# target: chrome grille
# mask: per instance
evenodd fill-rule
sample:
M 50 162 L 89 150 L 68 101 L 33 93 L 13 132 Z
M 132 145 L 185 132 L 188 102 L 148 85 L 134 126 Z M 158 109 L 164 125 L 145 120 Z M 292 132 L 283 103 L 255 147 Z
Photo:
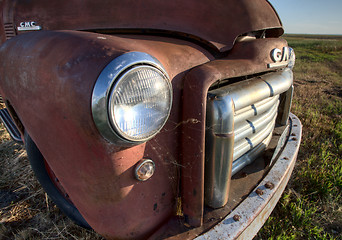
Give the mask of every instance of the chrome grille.
M 253 158 L 250 157 L 246 158 L 240 158 L 242 155 L 258 146 L 260 143 L 264 146 L 259 147 L 261 151 L 267 146 L 269 141 L 264 141 L 272 132 L 274 128 L 279 104 L 279 95 L 276 96 L 268 98 L 259 102 L 248 107 L 235 112 L 234 119 L 234 130 L 235 134 L 234 141 L 234 147 L 233 160 L 232 175 L 233 175 L 245 166 L 248 165 Z M 251 157 L 258 155 L 259 151 L 253 153 Z M 248 114 L 245 112 L 251 112 Z
M 289 112 L 285 109 L 279 111 L 281 106 L 280 101 L 280 94 L 290 91 L 292 92 L 293 75 L 290 69 L 283 70 L 285 71 L 269 73 L 260 77 L 256 77 L 212 90 L 208 92 L 207 106 L 206 137 L 205 195 L 207 204 L 213 208 L 222 207 L 227 201 L 228 197 L 229 183 L 231 176 L 247 165 L 253 162 L 264 150 L 270 142 L 275 125 L 278 113 L 279 112 L 283 115 Z M 281 119 L 288 118 L 288 116 L 281 116 Z M 284 94 L 287 97 L 292 94 Z

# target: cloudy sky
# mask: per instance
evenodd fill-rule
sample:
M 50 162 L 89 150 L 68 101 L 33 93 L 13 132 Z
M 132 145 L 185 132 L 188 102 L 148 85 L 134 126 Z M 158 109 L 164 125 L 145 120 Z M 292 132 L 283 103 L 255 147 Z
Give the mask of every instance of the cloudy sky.
M 286 33 L 296 33 L 319 34 L 342 34 L 342 0 L 269 0 L 274 7 L 277 11 L 283 23 Z

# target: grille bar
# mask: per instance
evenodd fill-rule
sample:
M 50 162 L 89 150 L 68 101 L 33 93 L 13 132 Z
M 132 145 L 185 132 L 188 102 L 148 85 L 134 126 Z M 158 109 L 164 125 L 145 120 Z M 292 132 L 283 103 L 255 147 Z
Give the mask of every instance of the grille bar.
M 242 121 L 244 121 L 249 118 L 255 116 L 264 112 L 271 108 L 271 107 L 275 105 L 278 100 L 278 98 L 274 97 L 272 98 L 268 98 L 261 101 L 257 103 L 244 108 L 237 111 L 235 111 L 234 120 L 235 124 L 237 124 Z
M 286 109 L 289 104 L 285 104 L 285 111 L 279 111 L 280 106 L 280 94 L 287 93 L 292 89 L 293 75 L 291 69 L 285 69 L 284 71 L 269 73 L 262 76 L 239 82 L 209 91 L 207 101 L 206 138 L 206 151 L 205 155 L 206 159 L 205 172 L 205 200 L 207 205 L 214 208 L 218 208 L 224 206 L 228 199 L 230 180 L 231 176 L 248 164 L 252 163 L 258 156 L 266 148 L 270 141 L 277 117 L 278 112 L 284 112 L 282 118 L 286 118 Z M 291 94 L 285 94 L 286 98 Z
M 257 134 L 251 135 L 247 137 L 236 146 L 234 146 L 234 150 L 233 159 L 234 160 L 238 158 L 247 152 L 255 147 L 265 139 L 273 130 L 274 129 L 276 116 L 274 116 L 264 129 Z
M 223 97 L 228 95 L 234 100 L 235 112 L 245 107 L 249 106 L 267 98 L 280 94 L 286 91 L 291 87 L 292 83 L 293 73 L 289 68 L 285 70 L 280 72 L 271 73 L 244 81 L 225 86 L 221 88 L 210 91 L 209 94 L 214 95 L 218 97 Z
M 263 131 L 268 124 L 268 123 L 272 121 L 277 113 L 278 106 L 280 101 L 276 101 L 274 105 L 270 107 L 267 111 L 260 113 L 257 115 L 252 117 L 246 118 L 242 121 L 238 122 L 234 121 L 235 126 L 234 130 L 235 134 L 234 145 L 238 145 L 237 143 L 247 137 L 249 137 L 259 132 Z M 277 96 L 276 99 L 279 99 L 279 96 Z
M 0 110 L 0 118 L 4 124 L 4 125 L 12 138 L 15 142 L 20 143 L 22 144 L 23 142 L 21 138 L 21 135 L 15 124 L 12 119 L 7 109 L 5 108 Z
M 233 162 L 232 169 L 232 176 L 249 164 L 250 164 L 255 160 L 256 156 L 259 156 L 266 148 L 270 142 L 272 138 L 272 131 L 264 140 L 251 150 Z

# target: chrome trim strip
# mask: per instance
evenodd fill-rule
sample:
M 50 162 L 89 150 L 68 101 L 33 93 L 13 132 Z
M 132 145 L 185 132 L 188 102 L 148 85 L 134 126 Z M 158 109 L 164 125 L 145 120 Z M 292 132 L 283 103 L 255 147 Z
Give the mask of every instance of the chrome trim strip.
M 277 96 L 269 98 L 267 98 L 259 102 L 242 109 L 239 110 L 235 112 L 234 121 L 237 124 L 242 121 L 244 121 L 249 118 L 257 115 L 261 114 L 269 109 L 278 101 L 279 97 L 277 97 L 278 95 Z
M 217 89 L 210 91 L 211 94 L 219 95 L 225 95 L 229 94 L 232 99 L 233 99 L 235 108 L 236 111 L 256 103 L 266 98 L 278 95 L 288 90 L 292 86 L 293 80 L 293 74 L 291 69 L 286 69 L 283 71 L 266 74 L 261 77 L 252 78 L 252 79 L 241 82 L 239 82 Z M 256 88 L 259 91 L 255 91 Z
M 207 103 L 207 123 L 211 123 L 211 125 L 207 126 L 206 135 L 206 153 L 205 176 L 205 201 L 207 205 L 213 208 L 218 208 L 227 204 L 230 184 L 232 163 L 234 140 L 234 105 L 232 99 L 228 96 L 212 99 L 209 95 Z
M 285 67 L 290 63 L 287 62 L 279 62 L 275 63 L 270 63 L 267 65 L 269 69 L 270 68 Z
M 43 29 L 39 26 L 34 26 L 30 27 L 17 27 L 17 30 L 20 31 L 30 31 L 39 30 Z

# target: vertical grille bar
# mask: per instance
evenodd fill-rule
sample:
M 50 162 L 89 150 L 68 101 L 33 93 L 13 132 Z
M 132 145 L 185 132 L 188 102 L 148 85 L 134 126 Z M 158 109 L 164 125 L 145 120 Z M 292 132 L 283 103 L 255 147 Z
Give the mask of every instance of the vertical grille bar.
M 234 106 L 233 101 L 229 96 L 218 101 L 209 97 L 207 105 L 208 109 L 213 109 L 207 117 L 207 122 L 211 125 L 207 125 L 206 138 L 206 147 L 212 151 L 206 151 L 206 155 L 211 155 L 206 157 L 205 174 L 205 201 L 210 207 L 217 208 L 224 206 L 228 200 L 229 189 L 231 176 L 231 172 L 232 165 L 231 161 L 227 161 L 227 159 L 231 159 L 233 155 L 234 139 Z

